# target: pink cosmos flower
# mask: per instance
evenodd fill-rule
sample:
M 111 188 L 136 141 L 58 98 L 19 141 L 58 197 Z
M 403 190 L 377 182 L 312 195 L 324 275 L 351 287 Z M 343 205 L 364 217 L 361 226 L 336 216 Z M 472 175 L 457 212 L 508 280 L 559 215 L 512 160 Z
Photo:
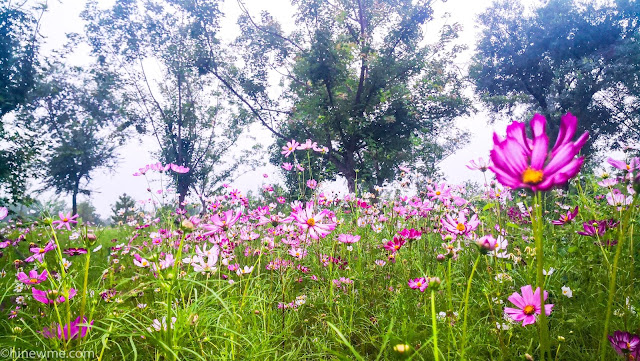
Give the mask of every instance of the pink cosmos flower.
M 305 208 L 300 208 L 290 214 L 295 221 L 297 226 L 308 232 L 309 236 L 315 239 L 323 238 L 334 230 L 337 224 L 327 217 L 330 213 L 327 209 L 323 210 L 317 213 L 314 210 L 314 202 L 307 202 Z M 328 223 L 319 223 L 326 217 L 328 218 Z
M 427 185 L 427 189 L 428 191 L 427 196 L 431 198 L 432 200 L 437 199 L 441 201 L 443 201 L 447 199 L 451 196 L 451 189 L 444 183 L 440 183 L 442 184 L 434 184 L 434 186 Z
M 59 212 L 59 214 L 60 220 L 56 220 L 51 223 L 53 224 L 57 224 L 57 229 L 61 229 L 61 228 L 65 227 L 69 230 L 71 230 L 70 223 L 76 223 L 78 222 L 74 220 L 80 216 L 76 214 L 72 216 L 70 211 L 67 215 L 65 215 L 61 212 Z
M 44 248 L 36 247 L 32 247 L 30 248 L 30 252 L 34 253 L 33 255 L 25 259 L 25 262 L 29 263 L 34 261 L 36 260 L 40 262 L 44 262 L 44 257 L 46 253 L 56 248 L 55 242 L 51 241 L 50 242 L 46 244 Z
M 620 190 L 614 189 L 613 192 L 608 193 L 606 196 L 607 201 L 609 205 L 617 207 L 619 211 L 623 206 L 626 206 L 631 204 L 633 200 L 633 196 L 630 195 L 625 197 L 626 196 L 619 191 Z
M 46 280 L 48 275 L 48 271 L 47 270 L 43 270 L 41 274 L 38 274 L 37 270 L 30 270 L 28 276 L 24 272 L 20 272 L 16 275 L 18 280 L 19 281 L 25 284 L 29 285 L 38 284 Z
M 516 292 L 515 292 L 507 299 L 518 308 L 513 308 L 505 307 L 505 314 L 516 322 L 522 322 L 522 327 L 536 322 L 536 315 L 541 314 L 540 287 L 536 288 L 535 292 L 532 291 L 532 285 L 528 285 L 521 287 L 522 296 Z M 552 304 L 545 304 L 544 306 L 546 315 L 549 316 L 554 305 Z M 544 300 L 546 300 L 548 296 L 548 292 L 544 290 Z
M 306 257 L 307 255 L 307 251 L 305 248 L 299 247 L 294 247 L 289 250 L 289 254 L 293 257 L 297 259 L 302 259 Z
M 223 213 L 221 218 L 218 214 L 211 215 L 211 224 L 203 224 L 200 226 L 209 232 L 204 233 L 205 236 L 225 231 L 239 220 L 242 214 L 242 211 L 238 211 L 234 214 L 234 210 L 228 210 Z
M 305 143 L 299 145 L 297 148 L 299 150 L 316 149 L 318 146 L 317 142 L 312 142 L 312 140 L 311 139 L 307 139 Z
M 359 241 L 361 237 L 359 235 L 341 234 L 338 237 L 338 241 L 342 243 L 350 244 L 355 243 Z
M 311 189 L 315 189 L 316 188 L 318 184 L 316 180 L 312 179 L 308 179 L 306 183 L 307 187 Z
M 584 157 L 574 158 L 588 139 L 588 132 L 584 133 L 575 143 L 571 141 L 575 134 L 577 127 L 577 118 L 569 112 L 561 118 L 560 128 L 556 142 L 551 151 L 548 150 L 549 140 L 546 134 L 546 120 L 541 114 L 536 114 L 530 123 L 533 139 L 527 137 L 524 123 L 514 122 L 507 127 L 506 139 L 502 140 L 495 132 L 493 137 L 494 147 L 490 154 L 493 164 L 490 168 L 496 175 L 497 180 L 503 185 L 513 188 L 529 188 L 534 191 L 546 191 L 555 186 L 563 185 L 578 173 L 584 161 Z
M 291 171 L 293 168 L 293 164 L 286 162 L 282 164 L 282 168 L 288 171 Z
M 7 217 L 8 213 L 8 209 L 5 207 L 0 207 L 0 220 L 1 220 Z
M 475 160 L 471 160 L 469 165 L 466 165 L 467 168 L 471 170 L 479 170 L 483 173 L 487 171 L 492 164 L 491 161 L 487 162 L 482 158 L 484 157 L 479 157 L 477 162 L 477 164 Z
M 82 324 L 87 324 L 87 318 L 83 316 L 81 321 L 80 315 L 78 318 L 73 321 L 69 324 L 65 324 L 63 328 L 59 325 L 49 328 L 43 328 L 42 335 L 46 338 L 55 338 L 67 340 L 79 338 L 84 338 L 89 330 L 91 329 L 91 325 L 93 325 L 93 320 L 86 326 L 79 326 Z
M 570 209 L 566 214 L 561 216 L 558 220 L 553 220 L 551 223 L 555 225 L 563 225 L 570 222 L 577 216 L 579 208 L 577 205 L 572 212 Z
M 66 297 L 56 290 L 41 291 L 33 287 L 32 292 L 34 299 L 45 304 L 62 303 L 66 301 Z M 73 298 L 76 294 L 78 290 L 71 288 L 69 291 L 69 299 Z
M 300 145 L 299 143 L 294 140 L 292 140 L 289 142 L 284 146 L 282 148 L 281 154 L 282 154 L 286 157 L 287 157 L 295 151 Z
M 422 292 L 425 292 L 429 284 L 425 277 L 421 277 L 420 278 L 410 279 L 408 282 L 409 287 L 412 289 L 418 289 Z
M 467 235 L 475 230 L 480 223 L 480 221 L 475 213 L 468 221 L 464 212 L 459 212 L 458 217 L 454 219 L 451 215 L 447 214 L 445 218 L 441 219 L 441 223 L 446 230 L 451 233 L 457 235 Z
M 618 169 L 623 170 L 630 172 L 632 172 L 637 169 L 640 169 L 640 157 L 636 157 L 631 159 L 629 163 L 620 160 L 616 160 L 612 158 L 608 158 L 607 162 L 614 167 Z

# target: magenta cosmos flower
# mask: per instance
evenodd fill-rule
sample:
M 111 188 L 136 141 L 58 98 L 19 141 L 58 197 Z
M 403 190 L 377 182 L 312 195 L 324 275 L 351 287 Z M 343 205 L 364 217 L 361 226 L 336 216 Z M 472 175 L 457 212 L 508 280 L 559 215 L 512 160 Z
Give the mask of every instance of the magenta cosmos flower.
M 640 355 L 640 338 L 638 335 L 632 334 L 628 332 L 619 331 L 615 331 L 613 335 L 607 336 L 612 346 L 617 353 L 623 356 L 631 356 L 634 358 L 629 358 L 629 360 L 637 360 Z
M 63 328 L 57 324 L 50 328 L 44 328 L 42 333 L 45 338 L 55 338 L 68 340 L 73 339 L 79 338 L 84 338 L 90 329 L 93 324 L 93 320 L 86 326 L 79 326 L 82 324 L 87 324 L 87 320 L 85 316 L 82 319 L 79 317 L 73 321 L 69 324 L 65 324 Z
M 61 219 L 53 221 L 52 224 L 57 224 L 57 229 L 61 229 L 61 228 L 65 227 L 69 230 L 71 230 L 70 223 L 76 223 L 78 222 L 74 220 L 79 217 L 78 213 L 72 216 L 70 211 L 67 215 L 65 215 L 61 212 L 59 212 L 59 218 Z
M 506 307 L 504 313 L 516 322 L 522 322 L 523 327 L 524 326 L 535 323 L 537 315 L 541 314 L 540 287 L 536 288 L 535 292 L 532 291 L 532 285 L 529 285 L 521 287 L 522 296 L 516 292 L 515 292 L 507 299 L 518 308 L 512 308 Z M 547 316 L 551 313 L 554 304 L 545 304 L 545 312 Z M 544 290 L 544 300 L 546 300 L 548 296 L 548 292 Z
M 562 185 L 578 173 L 584 161 L 584 157 L 574 158 L 588 139 L 588 132 L 584 133 L 576 142 L 571 142 L 577 128 L 577 118 L 570 113 L 568 113 L 562 117 L 558 136 L 554 147 L 549 151 L 549 140 L 546 134 L 546 120 L 541 114 L 536 114 L 530 122 L 533 139 L 527 137 L 524 123 L 514 122 L 507 127 L 506 139 L 502 140 L 495 132 L 493 137 L 494 147 L 490 153 L 490 157 L 493 164 L 490 168 L 496 175 L 497 180 L 503 185 L 513 188 L 529 188 L 535 191 L 546 191 L 555 186 Z
M 361 237 L 359 235 L 341 234 L 338 237 L 338 241 L 342 243 L 350 244 L 355 243 L 359 241 Z
M 563 225 L 570 222 L 571 221 L 577 216 L 579 209 L 577 205 L 573 210 L 573 211 L 569 210 L 566 214 L 561 216 L 558 220 L 553 220 L 551 223 L 555 225 Z
M 289 141 L 291 142 L 286 142 L 288 143 L 284 146 L 282 148 L 281 154 L 282 154 L 286 157 L 287 157 L 299 148 L 300 144 L 294 140 Z
M 66 297 L 56 290 L 42 291 L 38 290 L 34 287 L 32 290 L 32 295 L 36 300 L 45 304 L 61 303 L 66 301 Z M 69 291 L 69 299 L 73 298 L 76 294 L 78 290 L 71 288 Z
M 425 292 L 429 284 L 429 283 L 426 278 L 422 277 L 418 278 L 408 280 L 408 286 L 412 289 L 418 289 L 422 292 Z
M 314 239 L 324 238 L 334 230 L 337 224 L 331 220 L 327 216 L 331 213 L 326 209 L 316 213 L 314 209 L 314 202 L 307 202 L 305 208 L 300 208 L 290 214 L 291 216 L 299 227 L 308 232 L 309 236 Z M 320 223 L 326 216 L 329 222 L 324 223 Z
M 28 276 L 23 272 L 19 272 L 17 275 L 17 279 L 21 282 L 28 285 L 38 284 L 46 280 L 48 275 L 48 274 L 47 270 L 43 270 L 41 274 L 38 274 L 37 270 L 30 270 Z

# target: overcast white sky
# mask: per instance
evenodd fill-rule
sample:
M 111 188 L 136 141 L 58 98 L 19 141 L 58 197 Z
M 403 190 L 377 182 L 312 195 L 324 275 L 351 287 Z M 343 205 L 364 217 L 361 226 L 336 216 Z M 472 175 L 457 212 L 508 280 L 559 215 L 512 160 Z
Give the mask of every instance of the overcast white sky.
M 131 176 L 140 166 L 157 161 L 149 154 L 157 149 L 157 143 L 146 139 L 132 139 L 128 144 L 120 149 L 119 165 L 114 173 L 97 172 L 90 186 L 94 192 L 91 200 L 103 218 L 111 215 L 110 207 L 122 193 L 126 193 L 139 200 L 148 198 L 147 183 L 142 177 Z M 460 128 L 468 130 L 471 134 L 471 141 L 442 163 L 441 166 L 449 182 L 461 183 L 468 179 L 481 181 L 481 173 L 468 170 L 465 166 L 471 159 L 476 159 L 480 156 L 487 158 L 491 143 L 491 136 L 494 128 L 502 130 L 505 124 L 487 124 L 487 114 L 478 113 L 472 116 L 458 119 L 457 123 Z M 41 32 L 45 37 L 43 49 L 46 52 L 62 47 L 66 40 L 65 34 L 71 32 L 82 33 L 84 24 L 79 16 L 85 5 L 85 0 L 49 0 L 50 9 L 42 19 Z M 440 19 L 447 11 L 450 15 L 449 19 L 431 22 L 428 26 L 427 32 L 436 32 L 444 21 L 461 23 L 464 29 L 460 40 L 470 46 L 470 50 L 460 58 L 463 63 L 469 59 L 476 35 L 475 17 L 491 4 L 492 0 L 448 0 L 447 2 L 435 1 L 435 19 Z M 268 9 L 286 28 L 292 26 L 293 9 L 288 0 L 245 0 L 246 6 L 253 15 Z M 265 182 L 261 174 L 268 173 L 271 177 L 267 181 L 276 182 L 278 170 L 269 165 L 236 179 L 231 185 L 245 192 L 251 189 L 256 189 Z M 239 32 L 235 21 L 240 13 L 236 0 L 226 0 L 222 8 L 225 18 L 222 24 L 222 36 L 227 39 L 233 39 Z M 340 183 L 330 187 L 346 190 L 346 184 Z M 81 64 L 87 57 L 79 54 L 76 61 Z M 265 137 L 262 142 L 268 144 L 273 140 Z M 110 0 L 103 0 L 105 7 L 113 2 Z M 266 132 L 254 129 L 259 134 L 269 135 Z M 70 204 L 70 197 L 64 197 L 68 204 Z

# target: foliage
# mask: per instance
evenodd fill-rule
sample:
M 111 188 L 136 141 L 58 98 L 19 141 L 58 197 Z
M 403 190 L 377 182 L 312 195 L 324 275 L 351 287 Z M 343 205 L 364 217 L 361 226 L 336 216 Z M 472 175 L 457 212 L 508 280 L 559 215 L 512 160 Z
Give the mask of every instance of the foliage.
M 97 212 L 96 208 L 92 205 L 90 201 L 82 201 L 77 204 L 77 213 L 84 223 L 94 225 L 102 225 L 103 222 Z
M 136 211 L 136 201 L 130 196 L 125 193 L 120 195 L 118 199 L 112 208 L 113 215 L 111 216 L 111 220 L 113 224 L 118 225 L 122 225 L 126 223 L 129 219 L 135 215 Z
M 598 149 L 615 148 L 640 141 L 640 85 L 638 81 L 640 73 L 638 28 L 640 21 L 636 1 L 621 1 L 600 3 L 565 0 L 553 0 L 528 10 L 517 0 L 497 1 L 478 18 L 483 32 L 477 44 L 477 53 L 470 72 L 481 98 L 491 109 L 509 114 L 521 104 L 528 111 L 541 113 L 551 120 L 552 130 L 557 133 L 561 115 L 569 111 L 582 120 L 581 130 L 589 130 L 592 138 L 582 153 L 591 154 Z
M 87 36 L 93 52 L 99 59 L 100 64 L 117 76 L 118 91 L 130 125 L 134 125 L 138 131 L 152 135 L 159 145 L 158 158 L 164 163 L 172 163 L 191 169 L 187 174 L 175 174 L 174 180 L 181 203 L 190 191 L 205 199 L 224 181 L 237 174 L 242 167 L 250 168 L 257 163 L 249 156 L 255 149 L 236 152 L 233 158 L 229 152 L 240 149 L 237 144 L 246 123 L 244 118 L 230 112 L 213 79 L 200 71 L 199 64 L 204 44 L 199 43 L 193 33 L 198 31 L 197 19 L 190 17 L 186 9 L 196 5 L 189 1 L 151 1 L 143 3 L 122 0 L 116 2 L 110 10 L 100 10 L 95 2 L 89 2 L 82 16 L 88 22 Z M 206 1 L 198 4 L 196 11 L 205 12 L 215 22 L 219 15 L 216 1 Z

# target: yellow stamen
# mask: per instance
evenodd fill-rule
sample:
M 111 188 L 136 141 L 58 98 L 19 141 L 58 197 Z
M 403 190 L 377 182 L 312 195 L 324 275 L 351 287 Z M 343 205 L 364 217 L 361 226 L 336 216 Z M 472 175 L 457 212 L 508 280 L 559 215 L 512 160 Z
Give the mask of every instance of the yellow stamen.
M 315 226 L 316 223 L 314 219 L 312 218 L 310 218 L 306 221 L 307 225 L 308 225 L 312 227 Z
M 458 223 L 456 227 L 457 230 L 461 232 L 465 231 L 466 228 L 464 224 L 460 223 Z
M 525 305 L 524 311 L 523 309 L 525 315 L 531 315 L 535 313 L 535 307 L 532 305 L 527 305 L 526 307 Z
M 536 185 L 542 182 L 544 178 L 542 171 L 533 169 L 532 168 L 528 168 L 523 172 L 522 177 L 522 182 L 526 184 Z

